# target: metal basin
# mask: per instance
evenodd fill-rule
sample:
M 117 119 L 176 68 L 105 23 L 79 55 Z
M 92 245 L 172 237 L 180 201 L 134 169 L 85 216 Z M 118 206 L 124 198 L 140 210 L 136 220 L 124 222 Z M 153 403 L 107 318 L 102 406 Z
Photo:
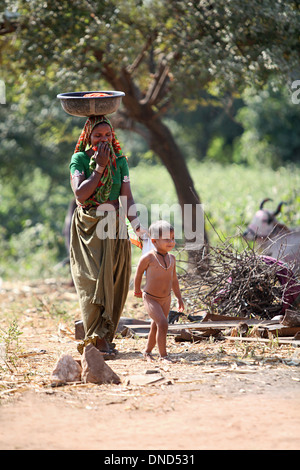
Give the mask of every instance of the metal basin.
M 96 91 L 72 92 L 58 94 L 57 97 L 60 101 L 63 109 L 67 113 L 74 116 L 78 116 L 87 117 L 97 115 L 105 115 L 114 113 L 119 107 L 123 96 L 125 96 L 125 93 L 118 91 L 101 91 Z M 92 93 L 103 93 L 110 96 L 92 97 L 84 97 L 84 95 Z

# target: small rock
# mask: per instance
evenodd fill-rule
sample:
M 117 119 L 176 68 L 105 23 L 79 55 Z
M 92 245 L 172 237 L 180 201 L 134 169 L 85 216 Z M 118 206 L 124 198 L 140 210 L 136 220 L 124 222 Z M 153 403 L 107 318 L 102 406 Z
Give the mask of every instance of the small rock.
M 75 321 L 75 339 L 79 340 L 83 340 L 85 336 L 84 326 L 83 325 L 83 321 L 81 320 L 77 320 L 79 321 Z
M 105 363 L 103 356 L 97 348 L 91 344 L 90 344 L 84 348 L 82 359 L 82 380 L 85 384 L 89 382 L 98 384 L 111 383 L 119 384 L 121 381 L 117 374 Z
M 76 382 L 81 381 L 81 368 L 77 361 L 73 359 L 74 358 L 70 355 L 65 354 L 58 361 L 52 373 L 52 386 L 57 386 L 62 385 L 69 382 Z
M 237 327 L 238 331 L 238 332 L 240 335 L 241 336 L 245 336 L 247 333 L 249 329 L 249 328 L 246 322 L 240 322 Z

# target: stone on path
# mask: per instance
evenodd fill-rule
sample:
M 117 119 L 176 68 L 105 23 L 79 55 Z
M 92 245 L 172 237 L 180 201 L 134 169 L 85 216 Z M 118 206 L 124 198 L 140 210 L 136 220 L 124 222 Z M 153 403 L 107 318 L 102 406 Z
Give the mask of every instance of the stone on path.
M 88 382 L 97 384 L 112 383 L 119 384 L 121 381 L 117 374 L 105 363 L 103 356 L 99 350 L 91 344 L 90 344 L 84 348 L 82 359 L 82 381 L 86 383 Z
M 62 385 L 69 382 L 77 382 L 81 381 L 81 368 L 78 362 L 70 355 L 65 354 L 59 359 L 52 373 L 52 384 L 57 386 Z

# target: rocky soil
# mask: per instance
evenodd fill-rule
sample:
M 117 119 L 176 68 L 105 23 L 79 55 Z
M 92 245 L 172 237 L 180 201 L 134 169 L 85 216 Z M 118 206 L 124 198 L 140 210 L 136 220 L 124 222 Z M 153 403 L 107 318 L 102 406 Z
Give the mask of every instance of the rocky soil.
M 150 364 L 144 361 L 142 354 L 146 339 L 138 337 L 116 337 L 117 358 L 106 362 L 120 378 L 122 383 L 100 385 L 78 382 L 58 387 L 51 386 L 51 375 L 57 361 L 62 354 L 70 354 L 80 361 L 74 337 L 74 322 L 81 318 L 75 289 L 65 282 L 53 278 L 45 281 L 21 283 L 2 283 L 0 295 L 0 336 L 2 344 L 0 351 L 0 449 L 63 449 L 96 449 L 108 452 L 112 450 L 209 450 L 267 449 L 284 450 L 300 450 L 300 349 L 294 346 L 255 342 L 247 343 L 206 339 L 198 343 L 176 342 L 172 336 L 168 337 L 168 348 L 171 355 L 178 362 L 168 365 L 156 361 Z M 142 304 L 130 291 L 123 316 L 145 319 Z

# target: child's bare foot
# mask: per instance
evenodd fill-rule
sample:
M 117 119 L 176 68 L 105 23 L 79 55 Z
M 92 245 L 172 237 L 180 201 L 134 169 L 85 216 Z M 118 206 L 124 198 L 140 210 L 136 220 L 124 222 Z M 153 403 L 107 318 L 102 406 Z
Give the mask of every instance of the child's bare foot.
M 144 351 L 143 354 L 144 357 L 147 362 L 154 362 L 154 358 L 152 354 L 146 351 Z
M 162 356 L 160 357 L 160 361 L 164 363 L 176 363 L 177 361 L 173 359 L 171 359 L 168 355 L 166 356 Z

